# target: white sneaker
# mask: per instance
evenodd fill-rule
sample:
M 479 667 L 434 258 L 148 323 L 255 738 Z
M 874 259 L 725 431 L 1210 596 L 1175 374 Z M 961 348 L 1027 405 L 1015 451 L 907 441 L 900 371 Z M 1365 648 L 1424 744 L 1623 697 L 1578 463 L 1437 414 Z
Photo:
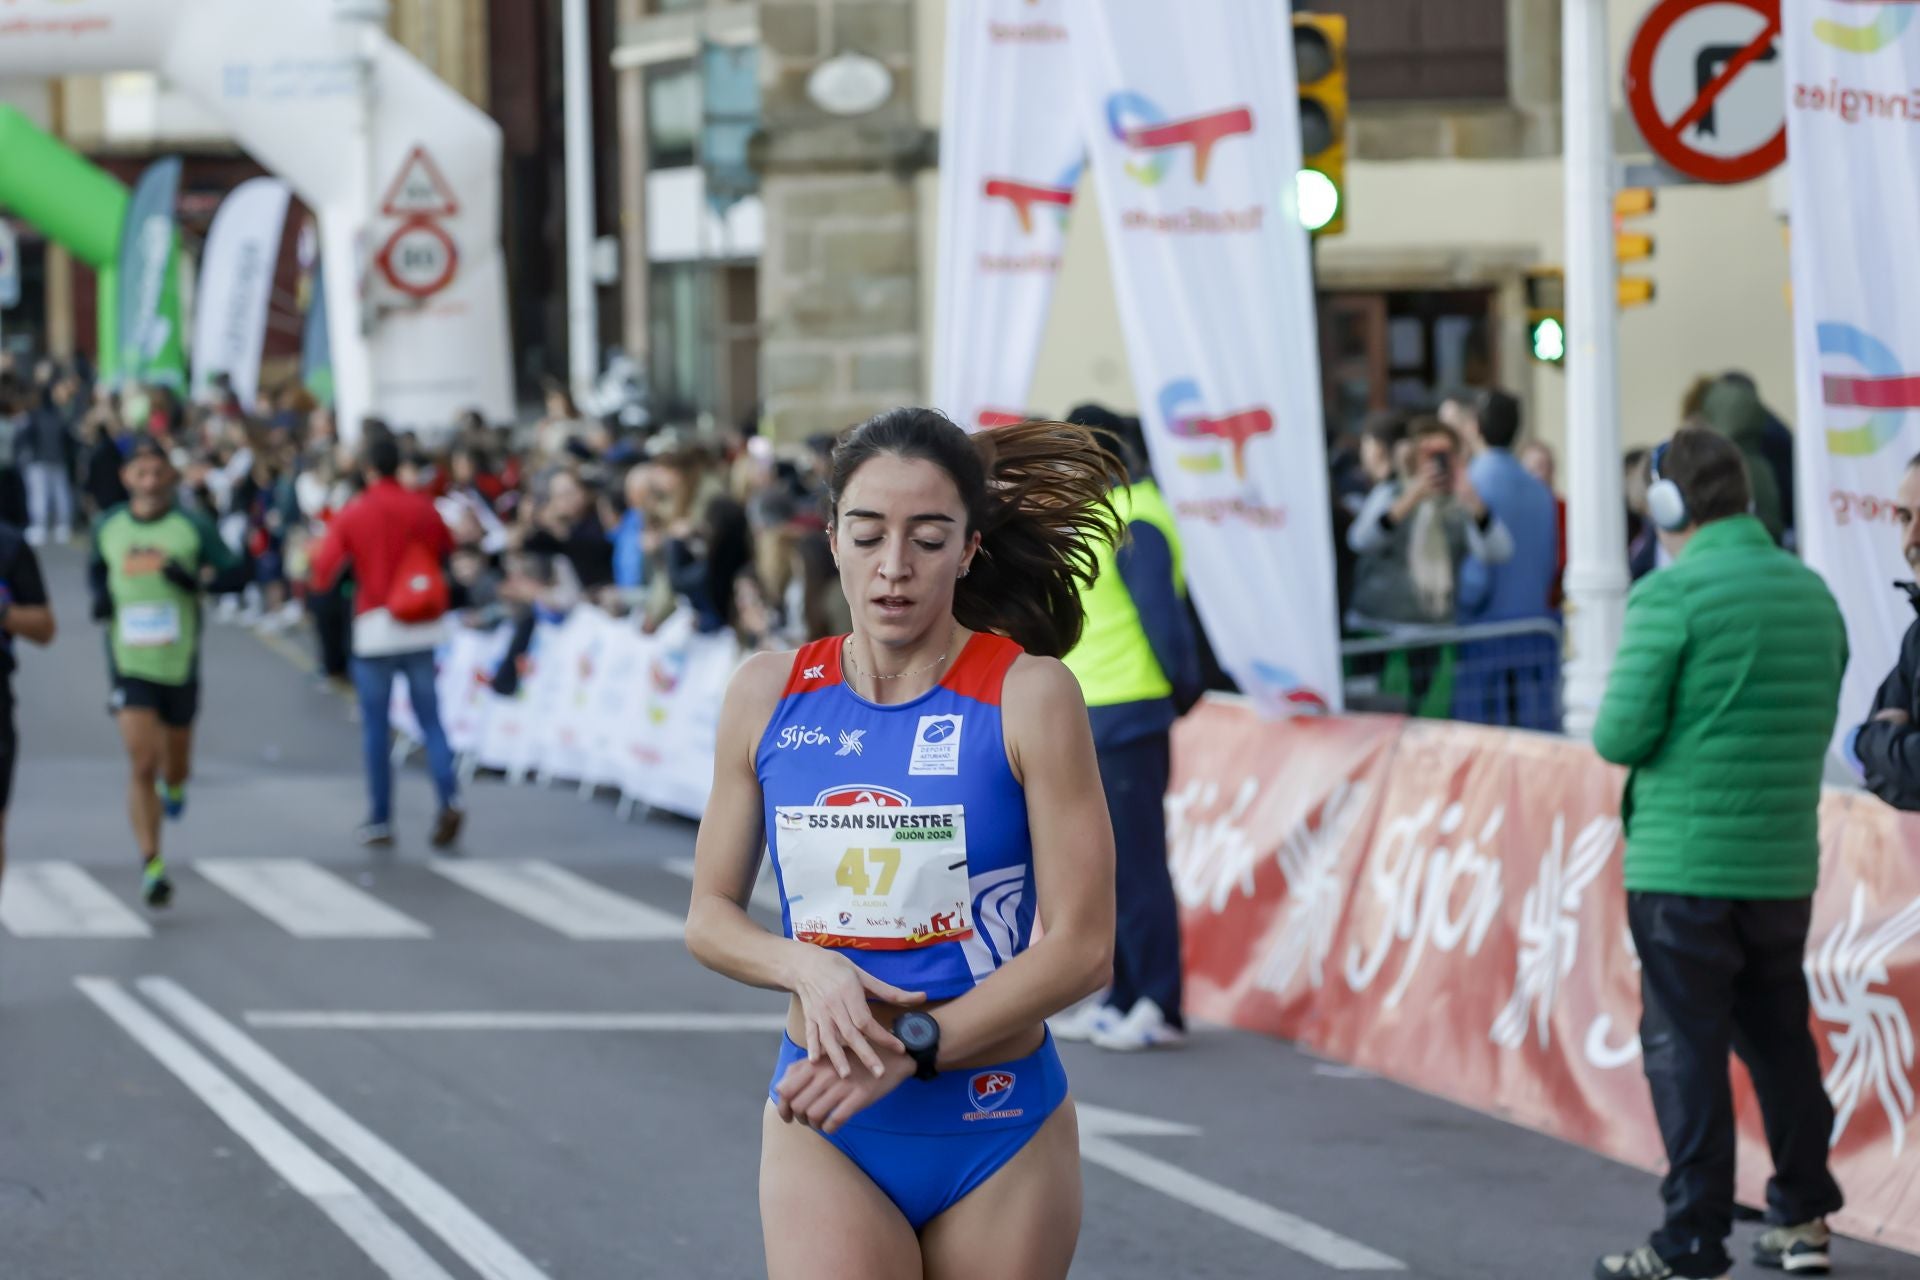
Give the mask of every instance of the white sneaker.
M 1088 1039 L 1097 1047 L 1116 1052 L 1129 1052 L 1158 1047 L 1173 1047 L 1184 1043 L 1186 1032 L 1169 1024 L 1160 1008 L 1151 999 L 1141 998 L 1123 1018 L 1094 1030 Z
M 46 534 L 44 529 L 30 526 L 26 531 L 25 535 L 28 545 L 35 548 L 43 547 L 46 542 Z
M 1119 1011 L 1106 1004 L 1104 994 L 1091 997 L 1048 1019 L 1048 1025 L 1055 1039 L 1080 1042 L 1092 1039 L 1096 1032 L 1107 1029 L 1119 1023 L 1121 1016 Z

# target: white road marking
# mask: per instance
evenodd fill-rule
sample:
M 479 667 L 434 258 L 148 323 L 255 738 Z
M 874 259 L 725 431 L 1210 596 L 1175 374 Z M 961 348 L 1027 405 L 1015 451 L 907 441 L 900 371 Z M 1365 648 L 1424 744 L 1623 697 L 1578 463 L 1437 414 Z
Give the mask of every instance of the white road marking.
M 269 1113 L 225 1073 L 112 980 L 93 976 L 74 979 L 80 991 L 188 1088 L 281 1177 L 316 1206 L 388 1276 L 398 1280 L 453 1280 L 419 1244 L 379 1210 L 358 1188 Z
M 192 864 L 201 875 L 298 938 L 431 938 L 431 929 L 308 860 L 291 858 L 200 859 Z
M 774 915 L 782 914 L 782 905 L 777 880 L 768 861 L 762 860 L 750 898 L 752 905 Z M 668 871 L 690 882 L 694 876 L 694 861 L 687 858 L 667 859 L 663 864 Z
M 140 989 L 288 1113 L 312 1130 L 399 1202 L 486 1280 L 546 1280 L 544 1274 L 466 1205 L 373 1132 L 359 1123 L 246 1035 L 170 979 L 147 976 L 137 983 Z
M 787 1025 L 784 1014 L 495 1012 L 432 1012 L 292 1011 L 249 1011 L 243 1018 L 250 1027 L 284 1030 L 633 1032 L 697 1032 L 718 1033 L 779 1031 Z
M 1263 1237 L 1333 1269 L 1345 1271 L 1406 1271 L 1405 1263 L 1305 1219 L 1261 1203 L 1237 1191 L 1095 1134 L 1083 1134 L 1080 1142 L 1082 1158 L 1155 1191 Z
M 100 937 L 151 937 L 149 925 L 77 864 L 64 861 L 22 862 L 10 868 L 4 885 L 0 887 L 0 925 L 17 937 L 52 938 Z
M 1197 1136 L 1202 1131 L 1194 1126 L 1097 1106 L 1076 1100 L 1076 1111 L 1081 1133 L 1086 1136 L 1109 1137 L 1144 1136 Z
M 683 919 L 612 891 L 553 864 L 541 861 L 472 861 L 436 858 L 429 864 L 434 872 L 510 910 L 575 940 L 677 940 L 685 936 Z

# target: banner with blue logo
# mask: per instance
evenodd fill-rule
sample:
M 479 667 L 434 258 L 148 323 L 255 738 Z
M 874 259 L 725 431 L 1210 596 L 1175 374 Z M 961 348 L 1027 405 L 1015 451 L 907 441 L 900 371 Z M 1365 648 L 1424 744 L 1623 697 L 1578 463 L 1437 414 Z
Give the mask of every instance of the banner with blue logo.
M 1160 0 L 1066 0 L 1077 108 L 1110 252 L 1121 319 L 1155 475 L 1177 518 L 1192 594 L 1222 665 L 1265 712 L 1280 715 L 1338 710 L 1341 689 L 1337 610 L 1318 351 L 1308 241 L 1293 200 L 1301 155 L 1289 9 L 1281 4 L 1172 5 Z
M 1920 4 L 1813 0 L 1783 6 L 1789 152 L 1791 157 L 1791 245 L 1798 412 L 1796 459 L 1800 551 L 1826 579 L 1845 615 L 1851 649 L 1837 730 L 1843 735 L 1867 717 L 1878 684 L 1894 663 L 1913 612 L 1892 584 L 1913 575 L 1901 558 L 1902 531 L 1894 515 L 1908 461 L 1920 452 L 1920 296 L 1912 267 L 1913 231 L 1920 221 Z

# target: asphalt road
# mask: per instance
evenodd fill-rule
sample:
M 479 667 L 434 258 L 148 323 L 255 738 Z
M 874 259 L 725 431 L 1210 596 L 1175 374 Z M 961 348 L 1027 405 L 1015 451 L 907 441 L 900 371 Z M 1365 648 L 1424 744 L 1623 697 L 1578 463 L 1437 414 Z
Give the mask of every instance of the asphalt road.
M 85 622 L 77 554 L 49 557 L 65 633 L 52 653 L 29 652 L 17 681 L 24 752 L 10 820 L 11 869 L 0 931 L 0 1280 L 283 1280 L 748 1277 L 763 1274 L 754 1194 L 757 1137 L 781 1002 L 701 971 L 679 945 L 693 828 L 676 820 L 621 822 L 608 800 L 484 781 L 469 794 L 470 828 L 458 863 L 429 865 L 430 788 L 417 769 L 400 778 L 401 849 L 376 862 L 351 843 L 363 800 L 349 706 L 247 631 L 219 626 L 209 637 L 198 761 L 187 817 L 166 832 L 178 904 L 160 917 L 140 911 L 118 740 L 106 715 L 97 633 Z M 1640 1238 L 1658 1207 L 1654 1178 L 1257 1036 L 1201 1027 L 1185 1049 L 1137 1058 L 1066 1048 L 1087 1135 L 1086 1220 L 1074 1275 L 1104 1279 L 1329 1276 L 1343 1269 L 1442 1278 L 1585 1276 L 1594 1254 Z M 1868 1280 L 1920 1275 L 1920 1259 L 1843 1242 L 1845 1273 Z

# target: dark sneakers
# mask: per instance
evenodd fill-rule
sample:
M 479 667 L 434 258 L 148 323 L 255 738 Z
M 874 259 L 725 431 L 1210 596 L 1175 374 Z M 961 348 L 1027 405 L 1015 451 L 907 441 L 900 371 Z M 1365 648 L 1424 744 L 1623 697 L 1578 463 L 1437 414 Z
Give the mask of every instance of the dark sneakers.
M 1605 1255 L 1596 1262 L 1593 1272 L 1594 1280 L 1679 1280 L 1678 1274 L 1659 1255 L 1650 1244 L 1644 1244 L 1629 1253 Z M 1728 1280 L 1727 1275 L 1723 1274 L 1713 1280 Z
M 145 861 L 143 872 L 142 889 L 143 899 L 149 908 L 158 909 L 166 907 L 171 903 L 173 892 L 163 859 L 157 855 Z
M 1831 1234 L 1823 1218 L 1806 1223 L 1789 1226 L 1772 1226 L 1755 1241 L 1753 1259 L 1757 1265 L 1775 1270 L 1812 1275 L 1827 1275 L 1831 1271 L 1830 1256 Z
M 464 812 L 456 807 L 449 807 L 441 810 L 436 819 L 431 836 L 431 845 L 436 849 L 444 849 L 454 844 L 457 840 L 464 822 Z

